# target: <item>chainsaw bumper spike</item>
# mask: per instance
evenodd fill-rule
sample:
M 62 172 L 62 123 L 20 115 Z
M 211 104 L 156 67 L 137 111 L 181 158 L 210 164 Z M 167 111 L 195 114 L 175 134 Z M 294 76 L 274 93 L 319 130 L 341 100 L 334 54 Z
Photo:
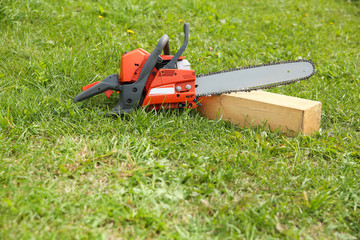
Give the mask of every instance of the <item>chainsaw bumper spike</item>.
M 309 60 L 301 60 L 275 63 L 263 64 L 256 66 L 234 68 L 212 73 L 196 75 L 195 71 L 191 70 L 189 62 L 181 55 L 187 48 L 189 36 L 189 23 L 184 23 L 184 43 L 174 56 L 170 55 L 169 38 L 167 35 L 163 35 L 158 42 L 154 50 L 151 54 L 140 48 L 123 54 L 120 66 L 120 74 L 114 74 L 107 77 L 102 81 L 93 83 L 83 87 L 83 92 L 76 96 L 74 100 L 75 103 L 104 92 L 109 97 L 114 91 L 119 93 L 119 100 L 116 106 L 110 111 L 106 113 L 109 115 L 121 115 L 130 113 L 140 107 L 145 107 L 151 109 L 195 108 L 201 104 L 201 98 L 211 95 L 218 95 L 233 92 L 249 91 L 279 86 L 288 84 L 310 78 L 315 72 L 315 68 L 313 62 Z M 160 55 L 163 51 L 165 55 Z

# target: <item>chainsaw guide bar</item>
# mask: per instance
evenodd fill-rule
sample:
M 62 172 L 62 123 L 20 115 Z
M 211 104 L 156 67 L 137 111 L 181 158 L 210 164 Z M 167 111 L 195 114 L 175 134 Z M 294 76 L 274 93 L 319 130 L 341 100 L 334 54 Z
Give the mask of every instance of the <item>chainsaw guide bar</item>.
M 267 89 L 297 82 L 307 79 L 314 75 L 316 71 L 314 64 L 311 60 L 305 60 L 301 59 L 299 60 L 283 61 L 281 62 L 253 65 L 245 67 L 233 68 L 205 74 L 198 74 L 196 77 L 196 86 L 205 86 L 203 90 L 199 90 L 199 87 L 197 87 L 196 94 L 197 97 L 204 96 L 226 94 L 236 92 L 246 92 Z M 257 73 L 259 79 L 254 79 L 254 74 L 244 74 L 248 70 L 259 70 L 263 70 L 263 74 Z M 211 91 L 209 85 L 216 80 L 215 91 Z M 286 67 L 288 65 L 295 65 L 292 67 L 299 71 L 296 73 L 290 72 L 290 67 Z M 221 91 L 219 88 L 225 89 L 223 84 L 227 82 L 230 84 L 229 89 Z M 271 79 L 269 75 L 265 77 L 265 73 L 271 74 L 272 73 L 279 73 Z M 282 70 L 286 72 L 282 75 L 278 68 L 284 66 L 286 66 Z M 303 63 L 302 73 L 299 68 L 297 63 Z M 239 79 L 245 79 L 241 82 L 243 87 L 239 87 Z M 281 76 L 288 80 L 282 81 Z M 232 77 L 231 73 L 236 73 Z M 233 88 L 238 85 L 237 89 Z M 245 76 L 241 76 L 240 72 Z M 219 86 L 219 82 L 221 82 L 221 86 Z

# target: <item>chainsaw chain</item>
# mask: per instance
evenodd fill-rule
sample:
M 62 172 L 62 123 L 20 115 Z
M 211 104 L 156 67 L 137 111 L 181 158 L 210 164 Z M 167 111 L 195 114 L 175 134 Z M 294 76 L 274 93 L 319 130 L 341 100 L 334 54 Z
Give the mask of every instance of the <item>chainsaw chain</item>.
M 284 61 L 273 63 L 269 63 L 257 65 L 252 65 L 244 67 L 235 68 L 231 68 L 227 70 L 222 70 L 215 72 L 210 72 L 206 74 L 200 74 L 196 75 L 196 78 L 198 78 L 211 75 L 221 74 L 222 73 L 236 71 L 248 69 L 261 67 L 265 66 L 276 65 L 291 63 L 300 62 L 307 62 L 311 63 L 314 69 L 312 73 L 309 75 L 305 77 L 292 80 L 286 81 L 270 84 L 262 85 L 254 87 L 251 87 L 243 89 L 237 89 L 219 92 L 211 92 L 209 93 L 196 95 L 196 97 L 226 94 L 236 92 L 248 92 L 252 91 L 257 90 L 267 89 L 284 85 L 288 85 L 292 83 L 298 82 L 309 78 L 315 74 L 316 70 L 314 64 L 311 60 L 304 60 L 303 59 L 299 60 Z

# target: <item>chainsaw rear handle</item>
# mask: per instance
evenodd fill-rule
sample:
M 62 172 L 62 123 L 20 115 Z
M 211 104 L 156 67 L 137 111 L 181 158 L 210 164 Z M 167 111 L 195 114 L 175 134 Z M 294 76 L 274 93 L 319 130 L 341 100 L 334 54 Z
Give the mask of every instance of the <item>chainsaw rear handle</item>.
M 99 83 L 93 86 L 77 95 L 74 99 L 74 103 L 76 103 L 83 100 L 91 97 L 104 92 L 108 90 L 111 90 L 120 91 L 121 87 L 118 80 L 119 77 L 118 74 L 114 74 L 107 77 Z

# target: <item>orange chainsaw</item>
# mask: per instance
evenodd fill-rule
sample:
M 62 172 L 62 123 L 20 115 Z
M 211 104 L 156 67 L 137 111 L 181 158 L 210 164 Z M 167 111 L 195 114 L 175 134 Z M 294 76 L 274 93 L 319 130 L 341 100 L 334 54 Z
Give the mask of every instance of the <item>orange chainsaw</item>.
M 237 68 L 205 74 L 196 75 L 195 71 L 191 70 L 189 62 L 182 55 L 187 46 L 189 37 L 189 23 L 184 23 L 184 43 L 173 57 L 170 53 L 169 38 L 167 35 L 163 35 L 159 41 L 151 54 L 141 48 L 125 53 L 122 57 L 120 68 L 120 74 L 114 74 L 107 77 L 104 80 L 93 83 L 83 87 L 83 91 L 74 98 L 75 103 L 104 92 L 109 97 L 115 91 L 119 93 L 120 98 L 114 109 L 107 114 L 115 114 L 120 115 L 129 113 L 140 107 L 145 107 L 149 109 L 196 108 L 200 103 L 200 98 L 205 96 L 216 95 L 233 92 L 258 90 L 288 84 L 309 78 L 316 72 L 313 62 L 309 60 L 302 60 L 272 63 L 246 67 Z M 161 54 L 163 50 L 164 55 Z

